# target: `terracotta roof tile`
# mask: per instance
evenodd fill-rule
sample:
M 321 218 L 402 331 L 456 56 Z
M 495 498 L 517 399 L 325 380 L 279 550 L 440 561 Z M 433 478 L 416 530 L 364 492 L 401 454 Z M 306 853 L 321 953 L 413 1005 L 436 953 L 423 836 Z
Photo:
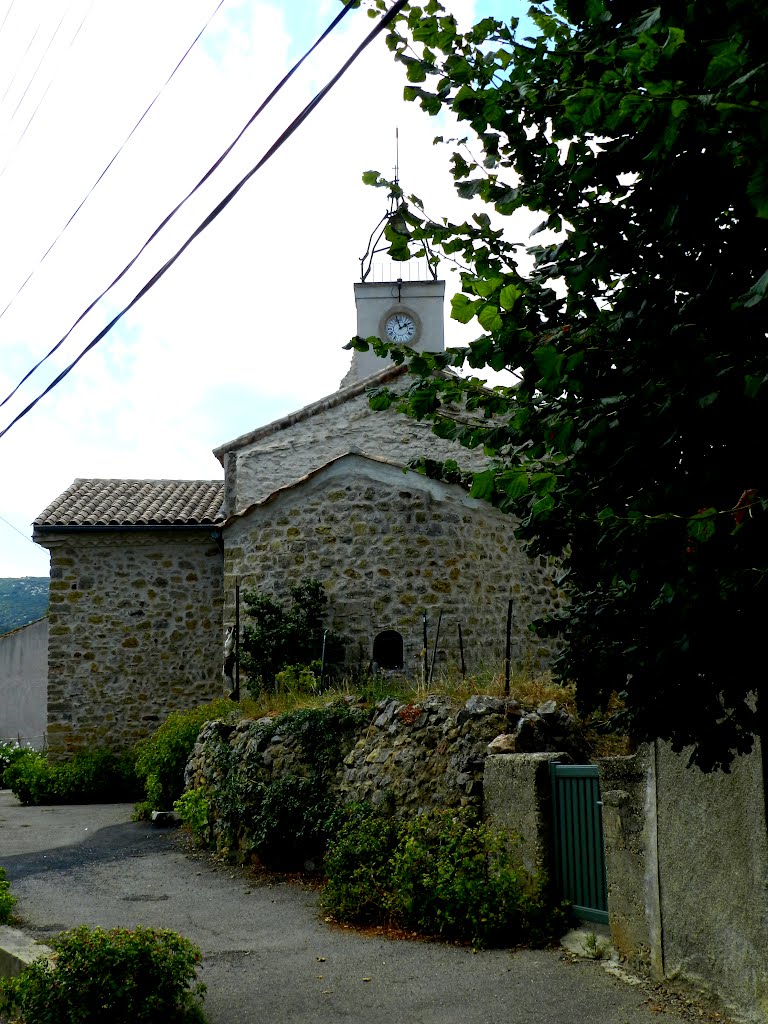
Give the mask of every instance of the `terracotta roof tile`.
M 223 481 L 76 479 L 73 484 L 39 515 L 33 524 L 37 527 L 75 526 L 118 526 L 197 525 L 212 524 L 220 521 L 224 486 Z

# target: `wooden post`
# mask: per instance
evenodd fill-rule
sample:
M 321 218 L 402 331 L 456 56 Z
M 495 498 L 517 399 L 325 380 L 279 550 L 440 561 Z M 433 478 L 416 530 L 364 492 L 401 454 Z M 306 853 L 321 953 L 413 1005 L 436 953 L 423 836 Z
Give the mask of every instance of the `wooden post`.
M 431 685 L 436 659 L 442 615 L 442 610 L 440 610 L 438 620 L 434 645 L 433 652 L 432 661 L 430 669 L 429 681 L 429 685 Z
M 423 672 L 424 686 L 428 685 L 429 671 L 428 645 L 427 624 L 427 613 L 424 609 L 423 616 Z
M 240 668 L 239 653 L 240 631 L 240 584 L 239 577 L 235 577 L 235 645 L 234 649 L 235 657 L 235 673 L 234 700 L 240 702 Z
M 513 602 L 511 597 L 508 602 L 506 626 L 505 670 L 505 683 L 504 692 L 506 697 L 510 695 L 510 679 L 511 657 L 511 644 L 512 616 Z

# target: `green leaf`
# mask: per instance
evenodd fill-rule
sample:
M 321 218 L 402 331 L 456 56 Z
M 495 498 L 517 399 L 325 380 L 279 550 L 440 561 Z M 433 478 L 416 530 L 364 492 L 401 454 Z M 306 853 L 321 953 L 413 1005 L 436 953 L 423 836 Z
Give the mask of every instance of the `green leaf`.
M 474 318 L 476 310 L 480 303 L 478 300 L 472 300 L 462 293 L 458 293 L 451 298 L 451 318 L 461 323 L 468 323 Z
M 492 333 L 501 329 L 503 323 L 497 306 L 490 304 L 486 304 L 481 310 L 478 315 L 478 319 L 482 327 L 487 331 Z
M 689 537 L 693 540 L 699 542 L 704 542 L 710 539 L 715 532 L 715 524 L 716 508 L 709 508 L 703 510 L 689 519 L 687 524 Z
M 507 284 L 501 291 L 499 298 L 501 306 L 506 310 L 511 309 L 522 294 L 521 290 L 514 284 Z
M 472 484 L 470 491 L 470 497 L 491 502 L 495 489 L 495 475 L 493 470 L 487 470 L 482 472 L 474 474 Z
M 535 517 L 549 511 L 555 507 L 555 500 L 551 494 L 547 494 L 539 499 L 531 506 L 531 515 Z

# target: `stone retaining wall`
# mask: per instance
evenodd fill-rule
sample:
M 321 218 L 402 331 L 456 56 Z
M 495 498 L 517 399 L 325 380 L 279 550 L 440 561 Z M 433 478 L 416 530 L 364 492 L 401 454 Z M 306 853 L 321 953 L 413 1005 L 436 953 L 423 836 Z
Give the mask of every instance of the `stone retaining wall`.
M 371 713 L 358 712 L 360 722 L 342 735 L 338 762 L 327 778 L 327 790 L 337 803 L 366 801 L 399 818 L 435 809 L 472 807 L 482 812 L 485 762 L 495 749 L 536 746 L 540 750 L 578 752 L 578 736 L 572 718 L 548 702 L 534 711 L 525 711 L 514 701 L 479 695 L 464 702 L 434 695 L 415 705 L 392 699 L 381 701 Z M 281 719 L 263 719 L 230 725 L 219 722 L 208 723 L 201 732 L 185 773 L 186 788 L 211 790 L 234 785 L 243 789 L 237 796 L 244 808 L 239 821 L 213 822 L 213 834 L 217 847 L 235 856 L 249 848 L 247 803 L 258 785 L 290 777 L 310 779 L 318 768 L 308 757 L 299 732 L 281 726 Z

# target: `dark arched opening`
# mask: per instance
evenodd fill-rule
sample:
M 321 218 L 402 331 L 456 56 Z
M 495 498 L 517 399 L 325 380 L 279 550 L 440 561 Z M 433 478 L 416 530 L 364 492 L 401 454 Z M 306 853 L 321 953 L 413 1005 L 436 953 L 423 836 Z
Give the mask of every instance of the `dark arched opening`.
M 395 630 L 384 630 L 375 637 L 373 645 L 373 660 L 381 670 L 403 669 L 403 636 Z

